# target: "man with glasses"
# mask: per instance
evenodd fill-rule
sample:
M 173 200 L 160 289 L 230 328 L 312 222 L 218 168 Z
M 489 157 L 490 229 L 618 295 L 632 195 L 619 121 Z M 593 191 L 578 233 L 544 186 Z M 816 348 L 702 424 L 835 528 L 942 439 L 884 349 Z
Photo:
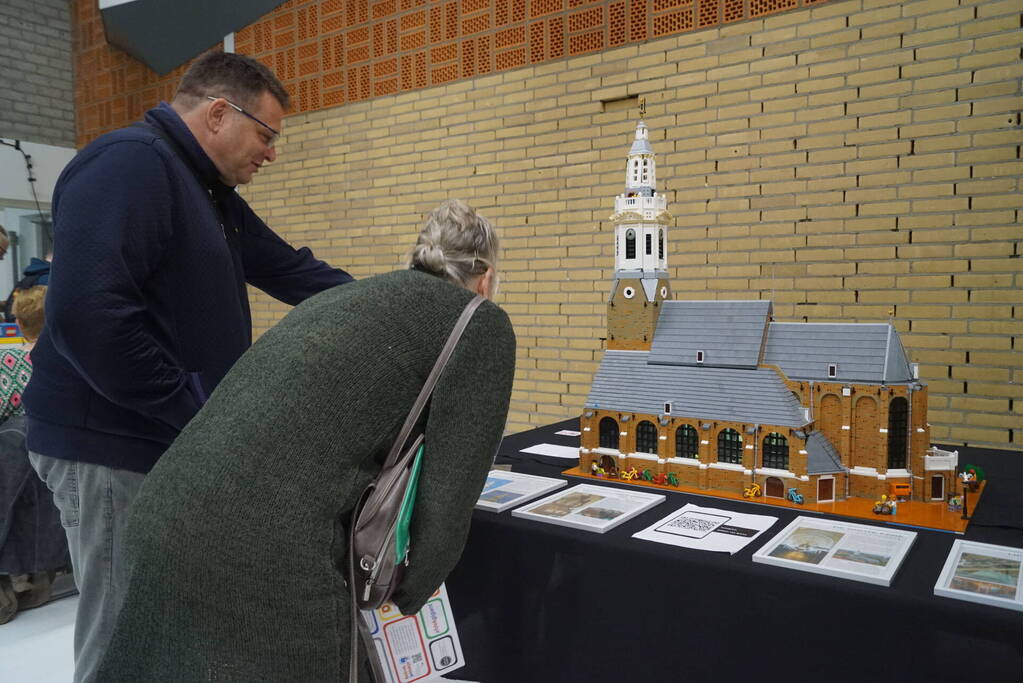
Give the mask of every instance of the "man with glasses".
M 143 122 L 99 137 L 78 153 L 61 175 L 53 199 L 55 261 L 48 294 L 46 326 L 32 354 L 35 372 L 23 399 L 29 418 L 28 445 L 34 467 L 54 492 L 68 538 L 80 598 L 75 631 L 76 682 L 92 680 L 114 623 L 128 577 L 120 549 L 130 506 L 146 475 L 251 342 L 251 321 L 246 282 L 292 306 L 324 290 L 353 280 L 347 273 L 316 259 L 307 248 L 295 249 L 274 233 L 234 190 L 276 159 L 274 148 L 289 101 L 288 92 L 269 69 L 253 59 L 236 54 L 212 53 L 197 60 L 184 76 L 173 99 L 147 112 Z M 167 529 L 167 533 L 188 533 L 187 529 Z

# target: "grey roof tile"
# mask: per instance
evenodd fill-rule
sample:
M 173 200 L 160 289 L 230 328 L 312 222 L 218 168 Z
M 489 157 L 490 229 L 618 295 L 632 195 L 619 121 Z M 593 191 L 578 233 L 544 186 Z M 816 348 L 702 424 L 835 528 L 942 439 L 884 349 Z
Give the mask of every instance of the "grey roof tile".
M 909 381 L 913 379 L 913 375 L 912 368 L 897 331 L 892 327 L 886 356 L 887 360 L 885 371 L 885 381 L 890 382 L 894 382 Z
M 648 364 L 649 352 L 607 350 L 592 383 L 586 407 L 656 415 L 662 414 L 665 402 L 672 403 L 672 414 L 710 420 L 722 420 L 796 427 L 804 426 L 803 412 L 797 400 L 773 370 L 767 369 L 714 368 Z
M 910 367 L 896 330 L 889 324 L 849 323 L 784 323 L 772 322 L 769 326 L 767 343 L 763 363 L 778 365 L 788 378 L 828 380 L 828 364 L 837 365 L 837 375 L 833 381 L 864 382 L 905 382 L 913 379 Z
M 650 353 L 650 363 L 715 367 L 757 368 L 771 309 L 771 301 L 665 301 L 660 314 Z M 697 351 L 704 351 L 704 363 L 697 364 Z
M 841 463 L 840 455 L 824 434 L 818 430 L 809 434 L 806 442 L 807 458 L 807 475 L 839 473 L 847 470 Z

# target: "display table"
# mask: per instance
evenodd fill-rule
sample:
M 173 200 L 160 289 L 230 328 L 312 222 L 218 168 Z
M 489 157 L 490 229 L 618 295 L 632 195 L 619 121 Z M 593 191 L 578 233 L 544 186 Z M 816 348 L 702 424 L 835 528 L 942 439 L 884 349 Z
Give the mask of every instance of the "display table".
M 956 537 L 1023 548 L 1023 457 L 1019 453 L 960 448 L 960 460 L 984 467 L 990 484 L 965 536 L 922 529 L 890 588 L 753 563 L 750 555 L 800 513 L 786 509 L 670 491 L 666 501 L 603 535 L 515 518 L 510 513 L 475 512 L 472 530 L 463 557 L 447 583 L 467 662 L 455 678 L 494 683 L 807 681 L 867 683 L 871 681 L 1023 681 L 1023 613 L 933 596 L 933 587 Z M 634 539 L 630 536 L 686 503 L 778 517 L 780 521 L 746 548 L 732 556 L 671 547 Z M 506 437 L 496 461 L 528 474 L 557 476 L 574 461 L 520 453 L 521 449 L 541 443 L 578 446 L 578 437 L 555 435 L 560 429 L 578 430 L 577 419 Z

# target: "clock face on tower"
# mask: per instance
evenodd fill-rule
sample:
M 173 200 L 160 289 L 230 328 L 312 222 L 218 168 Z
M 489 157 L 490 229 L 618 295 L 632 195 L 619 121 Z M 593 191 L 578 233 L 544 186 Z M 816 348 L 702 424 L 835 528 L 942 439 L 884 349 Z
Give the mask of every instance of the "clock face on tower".
M 609 349 L 633 350 L 649 350 L 654 334 L 662 302 L 670 297 L 670 284 L 666 278 L 626 278 L 615 281 L 608 306 L 608 335 L 607 344 Z

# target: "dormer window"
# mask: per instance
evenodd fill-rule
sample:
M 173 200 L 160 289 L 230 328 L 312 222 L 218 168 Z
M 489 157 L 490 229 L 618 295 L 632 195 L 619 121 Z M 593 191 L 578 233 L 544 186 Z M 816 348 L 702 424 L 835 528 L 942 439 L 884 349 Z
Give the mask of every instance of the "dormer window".
M 837 378 L 837 364 L 828 364 L 827 369 L 827 374 L 828 378 Z
M 696 362 L 699 363 L 703 363 L 704 361 L 704 351 L 700 350 L 696 352 Z
M 672 404 L 670 402 L 666 402 L 665 404 L 664 402 L 664 414 L 666 415 L 670 415 L 671 413 L 671 408 Z

